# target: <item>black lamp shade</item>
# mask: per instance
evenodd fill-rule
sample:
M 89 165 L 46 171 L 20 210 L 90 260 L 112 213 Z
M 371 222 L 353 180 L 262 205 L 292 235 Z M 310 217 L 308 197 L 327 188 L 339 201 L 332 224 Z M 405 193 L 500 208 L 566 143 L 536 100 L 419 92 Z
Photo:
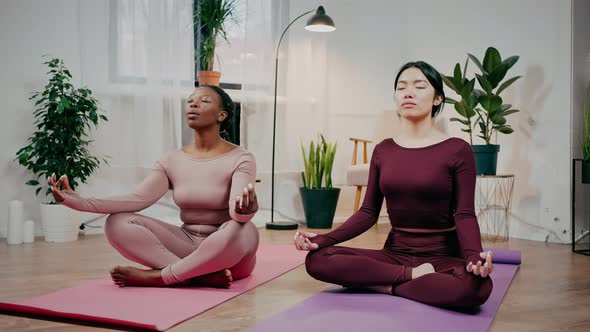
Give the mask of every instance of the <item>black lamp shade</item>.
M 336 30 L 335 25 L 332 19 L 327 15 L 325 13 L 323 6 L 319 6 L 315 13 L 307 22 L 305 29 L 309 31 L 320 32 L 330 32 Z

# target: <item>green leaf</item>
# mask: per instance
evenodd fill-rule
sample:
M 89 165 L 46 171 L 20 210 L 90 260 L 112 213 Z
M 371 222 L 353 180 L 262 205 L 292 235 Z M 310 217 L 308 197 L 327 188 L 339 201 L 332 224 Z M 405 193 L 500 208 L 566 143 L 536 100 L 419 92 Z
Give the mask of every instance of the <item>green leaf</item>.
M 498 115 L 491 117 L 492 124 L 493 123 L 497 125 L 504 125 L 506 122 L 506 118 L 505 118 L 501 115 Z
M 466 110 L 466 117 L 470 119 L 471 118 L 475 115 L 476 115 L 476 112 L 474 111 L 474 107 L 466 107 L 465 112 Z
M 444 102 L 449 104 L 453 104 L 457 102 L 457 101 L 449 97 L 445 97 L 445 98 Z
M 70 105 L 67 98 L 63 98 L 62 96 L 61 101 L 62 105 L 63 103 L 63 108 L 70 108 Z
M 464 86 L 460 94 L 463 99 L 468 99 L 471 95 L 474 88 L 475 83 L 475 79 L 471 79 L 473 80 L 468 81 L 468 83 L 464 85 Z
M 502 127 L 497 129 L 497 130 L 502 133 L 506 134 L 510 134 L 514 132 L 515 131 L 511 128 L 506 126 Z
M 520 76 L 516 76 L 507 80 L 503 83 L 500 86 L 496 92 L 498 95 L 513 83 L 520 78 L 522 77 Z
M 506 64 L 501 64 L 495 68 L 487 77 L 488 80 L 494 89 L 495 89 L 505 76 L 508 70 L 508 65 Z
M 519 57 L 520 56 L 512 56 L 510 57 L 505 59 L 502 63 L 507 65 L 509 69 L 514 66 L 514 64 L 518 61 Z
M 520 111 L 516 109 L 513 109 L 506 111 L 502 113 L 502 117 L 503 115 L 504 117 L 511 114 L 519 112 Z
M 22 153 L 18 156 L 19 162 L 20 165 L 26 166 L 28 163 L 28 153 Z
M 446 79 L 449 83 L 446 84 L 452 89 L 459 94 L 463 88 L 463 85 L 462 80 L 458 80 L 453 77 L 448 77 L 447 75 Z M 443 77 L 443 81 L 445 80 Z
M 469 133 L 473 132 L 472 131 L 471 129 L 461 129 L 461 131 Z
M 509 107 L 513 107 L 512 106 L 511 104 L 504 104 L 500 107 L 500 111 L 503 112 L 511 108 Z
M 493 47 L 489 47 L 486 51 L 484 57 L 483 63 L 483 67 L 487 73 L 490 73 L 496 69 L 501 63 L 501 57 L 497 49 Z
M 454 104 L 454 107 L 457 112 L 464 117 L 467 117 L 467 114 L 466 114 L 464 101 L 462 101 Z
M 502 101 L 501 97 L 494 95 L 488 95 L 478 98 L 479 102 L 482 106 L 488 113 L 493 111 L 497 109 L 502 105 Z
M 460 119 L 458 118 L 450 118 L 450 122 L 451 121 L 459 122 L 465 125 L 469 125 L 469 121 Z
M 456 80 L 462 80 L 461 70 L 460 65 L 461 64 L 457 63 L 454 68 L 454 75 L 453 75 Z
M 480 85 L 484 90 L 487 94 L 491 94 L 493 88 L 490 82 L 484 76 L 477 74 L 476 75 L 477 79 Z
M 474 89 L 473 94 L 477 98 L 478 98 L 487 94 L 487 93 L 483 91 L 478 89 Z
M 32 186 L 36 186 L 40 184 L 39 183 L 37 180 L 30 180 L 26 182 L 26 185 Z
M 43 187 L 40 187 L 36 189 L 35 195 L 38 196 L 39 192 L 41 191 Z
M 486 70 L 484 68 L 481 63 L 479 59 L 473 55 L 468 53 L 468 57 L 471 59 L 480 70 L 482 73 L 483 74 L 487 74 Z
M 452 82 L 453 77 L 449 77 L 449 76 L 442 75 L 443 82 L 450 88 L 454 91 L 457 92 L 458 90 L 454 83 L 454 79 Z

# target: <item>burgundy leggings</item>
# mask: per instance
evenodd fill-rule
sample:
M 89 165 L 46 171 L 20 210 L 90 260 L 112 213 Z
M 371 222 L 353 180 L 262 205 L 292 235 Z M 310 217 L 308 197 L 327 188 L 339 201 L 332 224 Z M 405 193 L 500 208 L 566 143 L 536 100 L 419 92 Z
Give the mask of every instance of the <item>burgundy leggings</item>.
M 392 294 L 435 306 L 458 308 L 472 307 L 483 304 L 491 294 L 492 282 L 489 277 L 483 278 L 466 271 L 466 261 L 460 257 L 457 237 L 454 231 L 439 233 L 411 233 L 393 230 L 389 235 L 383 249 L 377 250 L 332 246 L 309 252 L 306 259 L 306 271 L 315 279 L 348 287 L 360 288 L 368 286 L 382 286 L 393 285 Z M 412 280 L 411 275 L 412 268 L 425 263 L 431 263 L 437 273 L 428 274 Z

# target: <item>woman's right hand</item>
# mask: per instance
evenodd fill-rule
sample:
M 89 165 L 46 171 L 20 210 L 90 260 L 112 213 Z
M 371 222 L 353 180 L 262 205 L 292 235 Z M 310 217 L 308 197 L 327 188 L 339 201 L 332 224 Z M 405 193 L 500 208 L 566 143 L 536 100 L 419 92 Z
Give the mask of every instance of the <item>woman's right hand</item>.
M 317 234 L 309 232 L 297 231 L 295 234 L 294 239 L 294 243 L 297 250 L 301 250 L 310 251 L 318 249 L 318 245 L 314 243 L 313 243 L 308 239 L 315 237 Z
M 63 184 L 64 191 L 74 192 L 70 186 L 69 181 L 66 175 L 62 175 L 58 180 L 54 172 L 50 178 L 49 176 L 49 182 L 55 201 L 59 203 L 65 201 L 65 195 L 61 189 Z

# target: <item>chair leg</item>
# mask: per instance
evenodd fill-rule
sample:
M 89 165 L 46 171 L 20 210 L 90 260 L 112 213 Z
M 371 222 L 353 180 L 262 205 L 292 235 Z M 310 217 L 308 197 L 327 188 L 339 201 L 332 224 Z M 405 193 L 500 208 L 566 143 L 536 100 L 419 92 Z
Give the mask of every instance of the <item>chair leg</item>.
M 354 212 L 357 212 L 359 208 L 360 204 L 360 199 L 362 191 L 362 186 L 357 186 L 355 201 L 354 206 Z

